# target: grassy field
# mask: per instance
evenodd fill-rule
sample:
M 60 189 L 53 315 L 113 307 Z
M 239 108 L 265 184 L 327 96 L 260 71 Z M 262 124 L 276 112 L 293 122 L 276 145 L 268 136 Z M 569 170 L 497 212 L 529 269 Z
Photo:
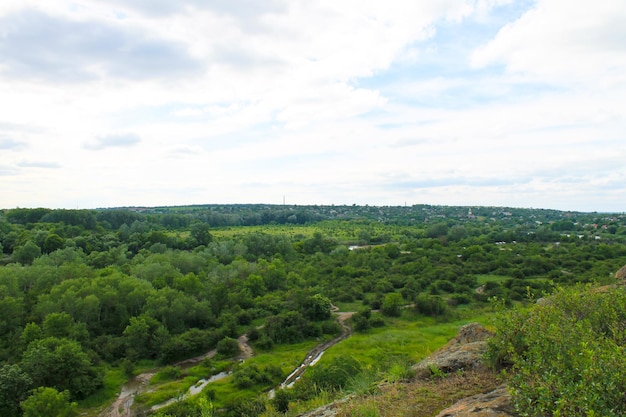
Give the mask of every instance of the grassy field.
M 472 321 L 477 321 L 487 325 L 488 317 L 484 311 L 469 311 L 465 312 L 466 317 L 448 322 L 439 322 L 435 319 L 417 315 L 409 310 L 405 310 L 401 318 L 385 318 L 386 326 L 379 328 L 374 328 L 365 333 L 355 333 L 349 338 L 329 349 L 319 363 L 330 361 L 334 357 L 346 355 L 357 359 L 363 366 L 368 367 L 378 366 L 385 363 L 389 364 L 394 358 L 416 363 L 443 345 L 457 333 L 459 327 Z
M 454 336 L 462 325 L 474 321 L 489 325 L 490 308 L 463 307 L 456 310 L 444 320 L 421 316 L 409 309 L 404 310 L 401 317 L 395 318 L 385 317 L 385 326 L 371 329 L 364 333 L 353 333 L 352 336 L 328 349 L 319 362 L 323 366 L 338 357 L 348 356 L 358 360 L 364 371 L 354 382 L 355 387 L 362 386 L 362 392 L 382 380 L 397 381 L 404 379 L 410 367 L 443 345 Z M 181 395 L 201 379 L 240 366 L 237 361 L 213 358 L 181 371 L 172 367 L 163 367 L 151 380 L 149 389 L 136 397 L 136 403 L 142 408 L 146 409 Z M 246 360 L 245 366 L 257 366 L 261 368 L 272 366 L 279 367 L 285 376 L 297 367 L 312 348 L 319 344 L 322 340 L 314 340 L 292 345 L 277 345 L 270 351 L 256 351 L 254 356 Z M 255 385 L 245 389 L 238 388 L 231 375 L 207 386 L 204 395 L 209 398 L 217 409 L 261 397 L 273 386 Z M 102 395 L 90 398 L 89 403 L 81 403 L 81 409 L 85 415 L 97 415 L 97 406 L 112 401 L 124 383 L 125 378 L 121 369 L 113 369 L 107 372 Z M 333 397 L 331 393 L 322 392 L 317 396 L 304 402 L 293 403 L 289 416 L 295 410 L 305 411 L 332 401 Z M 136 372 L 154 369 L 155 364 L 146 362 Z M 356 305 L 341 304 L 341 311 L 353 311 Z M 359 408 L 351 411 L 358 414 L 367 411 Z
M 512 278 L 510 276 L 506 276 L 489 274 L 480 274 L 475 276 L 479 285 L 482 285 L 488 282 L 494 282 L 503 283 L 507 280 Z

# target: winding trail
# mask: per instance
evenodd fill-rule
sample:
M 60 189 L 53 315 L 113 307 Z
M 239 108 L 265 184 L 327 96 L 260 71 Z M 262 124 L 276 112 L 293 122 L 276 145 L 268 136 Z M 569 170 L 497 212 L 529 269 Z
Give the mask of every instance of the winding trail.
M 137 375 L 127 382 L 123 387 L 114 403 L 101 412 L 97 417 L 134 417 L 135 413 L 131 408 L 135 397 L 148 389 L 150 379 L 158 372 L 158 368 Z M 196 365 L 206 359 L 210 359 L 217 354 L 217 350 L 214 349 L 204 354 L 175 363 L 172 365 L 184 369 Z M 247 335 L 245 334 L 238 337 L 240 354 L 234 359 L 244 360 L 253 356 L 253 348 L 249 345 Z M 201 380 L 189 389 L 189 396 L 195 395 L 201 391 L 198 387 L 216 380 L 213 376 L 205 380 Z M 176 401 L 170 400 L 166 406 Z M 161 408 L 163 405 L 157 405 L 155 409 Z M 219 377 L 227 376 L 220 373 Z
M 150 379 L 157 373 L 159 369 L 154 369 L 135 376 L 125 384 L 114 403 L 99 413 L 98 417 L 135 417 L 132 407 L 135 397 L 148 389 Z M 346 322 L 356 312 L 338 312 L 338 308 L 333 306 L 333 313 L 336 317 L 341 327 L 341 334 L 333 339 L 318 345 L 308 352 L 302 363 L 280 384 L 280 388 L 290 387 L 305 372 L 306 368 L 315 364 L 327 349 L 352 335 L 352 330 Z M 153 406 L 152 411 L 197 394 L 210 382 L 226 377 L 230 373 L 221 373 L 201 380 L 189 389 L 187 393 L 179 398 L 171 399 L 161 404 Z M 173 365 L 184 369 L 196 365 L 206 359 L 210 359 L 217 354 L 218 350 L 214 349 L 201 355 L 178 362 Z M 254 352 L 248 341 L 247 335 L 244 334 L 238 337 L 240 354 L 234 359 L 243 360 L 251 358 Z
M 307 354 L 303 361 L 280 385 L 281 389 L 292 386 L 302 375 L 305 371 L 307 367 L 312 366 L 318 361 L 327 349 L 347 338 L 352 334 L 352 328 L 345 322 L 355 314 L 355 312 L 339 312 L 337 307 L 333 306 L 333 314 L 337 315 L 337 320 L 341 326 L 341 334 L 332 340 L 325 342 L 315 347 L 310 351 Z
M 148 385 L 150 379 L 156 374 L 156 370 L 152 370 L 136 376 L 126 383 L 114 403 L 108 407 L 99 414 L 99 417 L 131 417 L 134 415 L 131 410 L 131 407 L 134 401 L 135 396 L 144 391 Z

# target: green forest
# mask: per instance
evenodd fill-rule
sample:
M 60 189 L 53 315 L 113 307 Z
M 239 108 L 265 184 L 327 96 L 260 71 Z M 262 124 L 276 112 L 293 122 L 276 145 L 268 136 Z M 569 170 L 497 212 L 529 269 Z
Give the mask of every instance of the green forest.
M 443 343 L 461 323 L 471 320 L 487 321 L 497 304 L 504 308 L 528 305 L 566 286 L 614 284 L 616 271 L 626 264 L 626 216 L 622 213 L 587 213 L 499 207 L 395 206 L 202 205 L 177 207 L 136 207 L 84 210 L 14 208 L 0 211 L 0 416 L 103 416 L 126 382 L 153 369 L 152 389 L 136 395 L 132 409 L 135 415 L 174 416 L 271 416 L 327 400 L 347 385 L 345 375 L 367 374 L 372 379 L 401 377 L 408 364 Z M 336 312 L 350 313 L 346 322 L 362 346 L 351 351 L 348 343 L 341 342 L 289 390 L 277 389 L 311 348 L 345 333 Z M 199 380 L 220 373 L 228 376 L 189 399 L 181 396 Z M 372 347 L 381 335 L 407 338 L 407 346 Z M 244 334 L 255 358 L 243 361 L 238 340 Z M 184 367 L 180 362 L 213 351 L 217 354 Z M 424 329 L 426 342 L 410 339 L 417 328 Z M 174 397 L 181 400 L 157 407 Z M 277 388 L 273 398 L 266 393 Z

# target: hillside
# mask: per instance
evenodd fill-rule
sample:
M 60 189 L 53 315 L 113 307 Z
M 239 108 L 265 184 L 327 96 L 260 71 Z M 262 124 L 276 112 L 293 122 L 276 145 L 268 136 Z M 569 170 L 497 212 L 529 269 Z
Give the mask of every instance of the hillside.
M 495 335 L 477 324 L 464 325 L 454 339 L 413 367 L 416 373 L 403 381 L 378 384 L 366 392 L 352 395 L 302 416 L 307 417 L 404 416 L 419 417 L 504 417 L 556 415 L 579 416 L 597 415 L 608 416 L 623 416 L 626 412 L 626 402 L 624 398 L 626 367 L 622 361 L 626 344 L 626 289 L 621 281 L 617 286 L 594 287 L 584 286 L 562 290 L 533 306 L 509 309 L 498 314 L 494 320 Z
M 382 380 L 401 381 L 411 374 L 410 367 L 446 343 L 462 325 L 476 320 L 489 327 L 495 300 L 504 307 L 525 306 L 557 289 L 581 283 L 603 285 L 615 283 L 614 271 L 626 264 L 626 224 L 624 215 L 513 208 L 416 206 L 410 207 L 207 205 L 203 206 L 85 210 L 13 209 L 0 212 L 0 412 L 7 416 L 37 415 L 40 405 L 53 403 L 70 414 L 101 415 L 137 375 L 149 374 L 146 390 L 135 397 L 129 406 L 132 413 L 177 416 L 195 415 L 210 409 L 218 416 L 261 415 L 277 408 L 300 413 L 331 401 L 350 389 L 360 393 Z M 335 309 L 350 318 L 351 336 L 330 348 L 289 391 L 276 391 L 277 398 L 269 400 L 267 392 L 278 387 L 315 347 L 333 340 L 346 331 L 335 319 Z M 225 375 L 196 396 L 155 409 L 214 375 Z M 240 364 L 237 339 L 245 334 L 249 359 Z M 182 361 L 200 356 L 204 359 L 182 366 Z

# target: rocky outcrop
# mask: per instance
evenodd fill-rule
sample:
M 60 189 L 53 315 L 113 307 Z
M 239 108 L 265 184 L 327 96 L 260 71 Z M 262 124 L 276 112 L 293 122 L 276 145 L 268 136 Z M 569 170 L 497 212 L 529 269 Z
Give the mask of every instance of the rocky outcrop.
M 299 417 L 336 417 L 339 411 L 340 406 L 345 403 L 351 401 L 355 400 L 356 396 L 354 395 L 350 395 L 339 400 L 303 414 L 299 415 Z
M 618 281 L 619 282 L 623 284 L 626 283 L 626 265 L 625 265 L 617 271 L 616 270 L 615 277 Z
M 493 335 L 478 323 L 471 323 L 462 327 L 459 331 L 456 337 L 451 340 L 443 347 L 417 364 L 413 367 L 418 377 L 426 377 L 430 375 L 435 371 L 447 373 L 465 369 L 475 369 L 483 366 L 482 358 L 487 350 L 487 339 Z
M 517 416 L 514 411 L 511 400 L 511 397 L 506 387 L 504 385 L 491 392 L 484 394 L 480 394 L 463 399 L 452 406 L 440 412 L 436 417 L 512 417 Z
M 487 340 L 493 335 L 478 323 L 472 323 L 462 327 L 455 338 L 451 340 L 443 347 L 413 367 L 418 377 L 430 377 L 435 367 L 439 371 L 447 373 L 463 370 L 479 369 L 484 366 L 482 359 L 487 349 Z M 511 396 L 504 384 L 493 391 L 468 397 L 459 401 L 452 406 L 440 412 L 436 417 L 517 417 L 512 406 Z M 301 417 L 333 417 L 338 415 L 342 403 L 348 401 L 359 401 L 356 397 L 352 396 L 301 415 Z M 430 383 L 447 380 L 446 378 L 424 381 L 424 383 Z

